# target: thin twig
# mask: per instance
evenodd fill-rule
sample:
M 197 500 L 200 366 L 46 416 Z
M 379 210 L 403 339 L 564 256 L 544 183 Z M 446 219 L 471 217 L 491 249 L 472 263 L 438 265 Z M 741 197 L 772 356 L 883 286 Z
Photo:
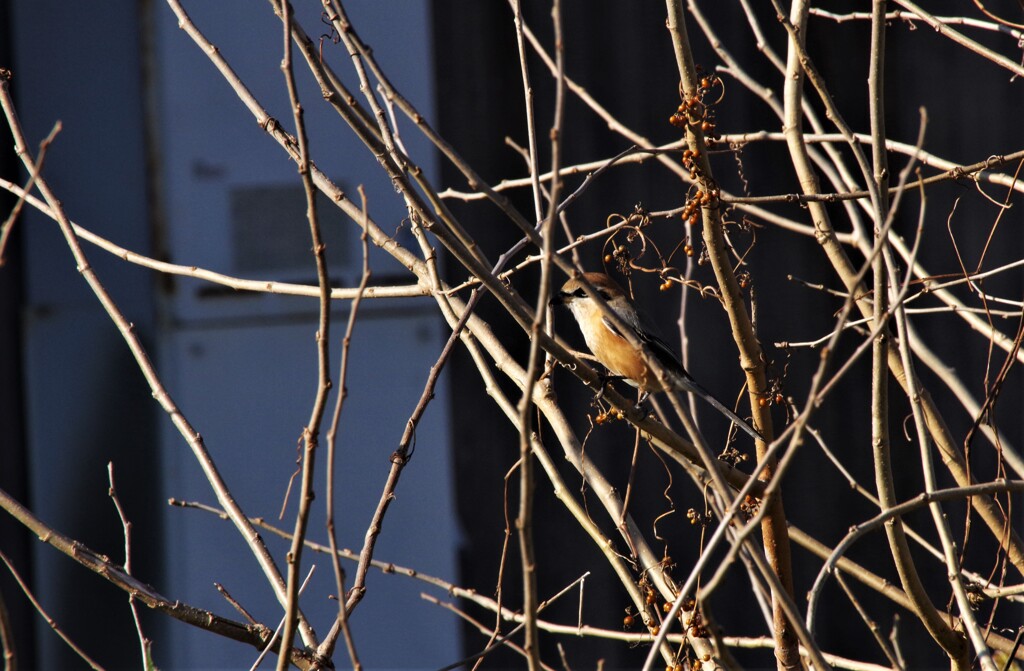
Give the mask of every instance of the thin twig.
M 219 616 L 209 611 L 163 596 L 152 587 L 125 573 L 122 568 L 83 544 L 68 537 L 44 523 L 4 491 L 0 489 L 0 507 L 40 539 L 85 568 L 96 573 L 118 588 L 130 594 L 150 608 L 166 614 L 180 621 L 231 640 L 247 644 L 261 650 L 266 647 L 272 633 L 270 629 L 260 624 L 243 624 Z M 310 669 L 314 658 L 303 650 L 291 648 L 291 662 L 301 669 Z M 223 510 L 218 512 L 225 520 L 235 523 L 232 514 Z
M 896 205 L 890 206 L 887 189 L 889 181 L 888 160 L 885 145 L 884 66 L 885 50 L 885 0 L 875 0 L 872 5 L 871 39 L 869 73 L 869 106 L 872 142 L 873 184 L 879 199 L 873 202 L 874 212 L 876 247 L 888 252 L 885 223 L 896 211 Z M 871 420 L 873 461 L 877 495 L 883 509 L 896 503 L 895 482 L 892 470 L 889 430 L 889 376 L 888 361 L 890 344 L 887 334 L 880 333 L 872 339 Z M 915 605 L 915 614 L 932 637 L 958 665 L 965 647 L 946 622 L 935 614 L 935 608 L 921 580 L 900 519 L 895 519 L 884 528 L 892 557 L 903 588 Z M 890 294 L 886 269 L 886 257 L 884 253 L 876 256 L 872 262 L 873 280 L 872 324 L 881 325 L 888 319 Z
M 938 33 L 973 52 L 1019 76 L 1024 75 L 1024 67 L 1017 63 L 997 53 L 951 28 L 936 17 L 909 0 L 893 0 L 896 4 L 900 5 L 933 28 Z
M 29 178 L 19 194 L 13 208 L 8 216 L 0 226 L 0 268 L 5 264 L 5 253 L 14 225 L 24 206 L 27 197 L 31 192 L 37 179 L 43 168 L 47 151 L 57 135 L 62 129 L 62 123 L 58 120 L 54 125 L 49 134 L 40 142 L 36 157 L 35 167 L 30 173 Z
M 236 609 L 250 624 L 257 624 L 257 622 L 253 616 L 235 599 L 225 587 L 219 583 L 214 582 L 214 586 L 230 605 Z M 227 519 L 225 516 L 223 519 Z
M 113 462 L 107 462 L 109 487 L 108 493 L 115 507 L 122 526 L 124 541 L 125 560 L 123 566 L 126 575 L 132 575 L 131 562 L 131 533 L 132 525 L 127 516 L 116 493 Z M 142 665 L 142 669 L 149 669 L 152 665 L 151 641 L 146 638 L 142 630 L 142 625 L 134 595 L 129 592 L 129 604 L 139 641 Z
M 931 502 L 929 508 L 943 549 L 947 572 L 960 613 L 960 618 L 974 648 L 976 657 L 985 671 L 997 671 L 989 648 L 974 616 L 973 610 L 961 579 L 956 547 L 945 514 L 937 502 Z M 918 389 L 918 383 L 909 348 L 905 347 L 900 350 L 906 375 L 905 382 L 911 403 L 920 452 L 926 494 L 936 491 L 937 487 L 928 430 Z M 897 306 L 894 316 L 900 341 L 907 342 L 908 334 L 906 314 Z M 890 253 L 886 261 L 890 283 L 896 284 L 897 278 L 897 269 Z M 951 657 L 953 663 L 968 669 L 966 645 L 960 660 Z M 939 641 L 947 652 L 956 652 L 944 641 Z
M 6 555 L 0 550 L 0 558 L 6 566 L 14 579 L 34 608 L 40 615 L 51 629 L 70 647 L 72 651 L 95 671 L 104 671 L 103 667 L 96 662 L 69 637 L 52 617 L 48 615 Z
M 526 626 L 528 619 L 522 614 L 503 609 L 495 602 L 484 598 L 474 599 L 478 603 L 494 610 L 503 618 L 509 621 L 518 622 L 519 625 L 504 635 L 495 637 L 495 641 L 490 644 L 482 651 L 445 668 L 455 668 L 475 659 L 481 658 L 509 639 L 518 631 Z M 579 585 L 582 590 L 583 581 L 591 573 L 588 571 L 552 596 L 537 604 L 537 613 L 541 612 L 556 601 Z M 446 605 L 426 594 L 421 594 L 421 597 L 438 605 Z M 487 634 L 488 630 L 481 627 L 481 631 Z M 543 669 L 548 667 L 541 665 Z
M 851 588 L 843 576 L 841 571 L 836 570 L 835 575 L 836 581 L 841 587 L 875 640 L 877 644 L 891 664 L 894 671 L 902 671 L 903 667 L 895 654 L 882 636 L 877 624 L 871 617 L 861 602 L 856 596 Z
M 415 443 L 416 428 L 430 402 L 434 397 L 434 391 L 438 379 L 465 327 L 473 314 L 472 309 L 466 309 L 460 321 L 454 326 L 453 331 L 437 360 L 431 368 L 419 401 L 406 423 L 406 427 L 398 447 L 391 456 L 391 468 L 381 496 L 367 530 L 356 570 L 353 586 L 345 597 L 346 610 L 349 614 L 364 595 L 366 575 L 371 563 L 377 539 L 382 529 L 382 521 L 393 498 L 402 470 L 411 458 Z M 324 640 L 319 651 L 321 655 L 328 656 L 340 631 L 340 624 L 336 622 Z
M 536 561 L 533 543 L 533 510 L 535 482 L 533 476 L 533 457 L 531 447 L 533 393 L 543 362 L 541 356 L 539 332 L 544 328 L 552 281 L 551 277 L 554 229 L 558 214 L 556 205 L 562 184 L 557 177 L 561 154 L 560 136 L 563 110 L 564 79 L 560 5 L 558 0 L 554 0 L 552 10 L 557 68 L 556 81 L 556 98 L 554 118 L 550 133 L 552 161 L 551 173 L 556 176 L 551 182 L 548 213 L 541 232 L 543 242 L 542 253 L 540 287 L 531 328 L 531 343 L 526 376 L 518 409 L 520 438 L 519 483 L 519 509 L 516 521 L 520 550 L 523 587 L 523 610 L 525 617 L 525 651 L 531 671 L 541 667 L 537 626 Z M 513 10 L 521 73 L 523 82 L 529 146 L 529 164 L 533 185 L 535 214 L 538 221 L 542 218 L 543 207 L 539 177 L 539 167 L 532 90 L 526 56 L 521 3 L 517 0 L 510 0 Z
M 15 671 L 18 666 L 18 654 L 15 645 L 13 628 L 11 624 L 10 615 L 3 594 L 0 592 L 0 651 L 2 651 L 4 663 L 4 671 Z
M 362 298 L 361 294 L 356 296 L 351 306 L 345 333 L 342 342 L 341 360 L 338 378 L 338 394 L 331 424 L 327 434 L 328 452 L 327 456 L 326 493 L 326 515 L 325 524 L 332 553 L 332 565 L 335 576 L 338 605 L 338 622 L 354 669 L 361 668 L 354 642 L 348 623 L 348 613 L 345 596 L 345 574 L 337 555 L 337 538 L 334 518 L 335 496 L 334 492 L 336 471 L 335 462 L 337 451 L 337 437 L 342 413 L 347 395 L 348 364 L 351 351 L 351 343 L 357 317 Z M 363 263 L 359 290 L 366 290 L 371 274 L 369 263 L 368 237 L 365 224 L 361 236 Z M 365 217 L 369 217 L 365 191 L 360 184 L 359 191 Z
M 260 653 L 250 667 L 250 671 L 254 671 L 258 668 L 265 656 L 269 653 L 280 636 L 288 618 L 287 614 L 283 616 L 265 648 Z M 301 594 L 305 589 L 315 570 L 315 564 L 310 566 L 310 568 L 305 578 L 299 587 L 298 594 Z M 287 657 L 283 654 L 282 657 Z
M 1021 31 L 1015 28 L 995 22 L 985 21 L 964 16 L 934 16 L 936 20 L 944 24 L 955 25 L 962 25 L 992 32 L 997 32 L 1005 34 L 1019 41 L 1024 35 Z M 811 15 L 829 19 L 840 24 L 851 21 L 870 20 L 873 15 L 869 12 L 852 12 L 840 14 L 823 9 L 812 7 L 810 11 Z M 886 21 L 904 21 L 912 30 L 915 26 L 915 21 L 919 20 L 918 16 L 912 12 L 900 10 L 886 12 Z
M 191 265 L 176 264 L 157 260 L 122 247 L 73 222 L 71 227 L 79 238 L 96 246 L 121 260 L 162 273 L 193 278 L 240 291 L 310 297 L 319 298 L 320 286 L 239 278 Z M 331 300 L 353 300 L 358 296 L 364 299 L 397 298 L 417 298 L 430 296 L 429 289 L 419 284 L 400 285 L 368 286 L 362 291 L 357 287 L 337 287 L 330 290 Z M 57 217 L 45 202 L 25 192 L 21 186 L 0 178 L 0 187 L 19 197 L 24 196 L 27 202 L 38 210 L 56 221 Z M 390 246 L 394 240 L 383 241 L 378 239 L 373 244 L 381 246 Z
M 452 671 L 464 666 L 470 661 L 477 660 L 478 665 L 492 651 L 502 646 L 506 647 L 528 660 L 530 659 L 526 649 L 510 641 L 510 635 L 497 635 L 485 649 L 480 652 L 442 667 L 437 671 Z M 431 595 L 423 594 L 420 596 L 428 602 L 439 606 L 453 613 L 474 627 L 485 636 L 491 636 L 489 628 L 451 603 L 444 602 Z M 537 667 L 545 671 L 555 671 L 549 666 L 542 663 Z M 521 623 L 513 632 L 523 627 Z
M 315 333 L 317 360 L 317 377 L 314 396 L 309 419 L 302 432 L 302 472 L 292 545 L 286 557 L 288 568 L 287 595 L 281 640 L 290 647 L 296 625 L 298 607 L 302 549 L 314 497 L 313 475 L 320 431 L 331 385 L 329 365 L 330 327 L 330 284 L 324 244 L 321 233 L 316 201 L 316 192 L 310 172 L 311 162 L 303 108 L 299 98 L 292 65 L 291 25 L 292 23 L 290 0 L 279 0 L 277 14 L 282 23 L 283 45 L 282 70 L 294 120 L 298 154 L 297 167 L 305 196 L 312 249 L 320 293 L 317 329 Z M 288 655 L 280 655 L 277 666 L 278 671 L 288 671 Z

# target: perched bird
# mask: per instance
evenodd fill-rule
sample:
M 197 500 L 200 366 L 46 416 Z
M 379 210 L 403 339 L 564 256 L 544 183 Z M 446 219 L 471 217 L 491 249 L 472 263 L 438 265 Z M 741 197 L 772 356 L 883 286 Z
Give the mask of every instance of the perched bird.
M 649 393 L 670 390 L 691 392 L 709 403 L 757 441 L 764 437 L 701 386 L 689 375 L 671 349 L 659 336 L 650 321 L 637 308 L 615 281 L 605 274 L 591 272 L 583 275 L 623 323 L 630 328 L 637 341 L 647 348 L 650 356 L 660 363 L 666 374 L 668 385 L 664 385 L 646 362 L 640 351 L 629 342 L 602 311 L 597 302 L 587 295 L 579 279 L 570 279 L 552 299 L 551 304 L 564 304 L 570 309 L 578 324 L 588 347 L 598 362 L 614 375 L 624 378 L 626 382 L 644 392 L 643 401 Z

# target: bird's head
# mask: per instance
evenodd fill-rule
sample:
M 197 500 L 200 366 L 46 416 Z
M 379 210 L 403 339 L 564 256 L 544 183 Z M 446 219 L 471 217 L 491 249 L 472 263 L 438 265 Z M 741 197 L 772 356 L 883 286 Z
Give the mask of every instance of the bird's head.
M 582 275 L 594 288 L 601 297 L 610 304 L 618 300 L 626 300 L 625 292 L 614 280 L 604 273 L 589 272 Z M 593 301 L 586 292 L 582 281 L 577 278 L 570 278 L 554 296 L 551 301 L 551 305 L 566 305 L 572 308 L 582 302 L 589 303 Z

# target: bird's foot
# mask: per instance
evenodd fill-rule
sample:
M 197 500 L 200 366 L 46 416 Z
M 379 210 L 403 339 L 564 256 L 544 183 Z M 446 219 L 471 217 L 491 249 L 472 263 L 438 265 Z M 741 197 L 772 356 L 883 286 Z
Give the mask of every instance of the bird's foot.
M 649 392 L 642 392 L 637 402 L 634 407 L 634 411 L 642 413 L 641 420 L 645 419 L 651 414 L 651 409 L 644 405 L 645 402 L 650 395 Z
M 612 381 L 625 379 L 623 376 L 611 374 L 611 373 L 606 372 L 598 374 L 598 379 L 600 386 L 600 388 L 595 397 L 595 401 L 600 401 L 603 397 L 605 393 L 607 385 Z

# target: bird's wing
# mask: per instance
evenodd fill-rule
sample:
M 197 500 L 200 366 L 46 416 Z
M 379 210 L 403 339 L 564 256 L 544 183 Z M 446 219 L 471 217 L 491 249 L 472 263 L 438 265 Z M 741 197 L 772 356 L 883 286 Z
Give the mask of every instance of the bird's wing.
M 661 339 L 651 321 L 642 313 L 638 311 L 627 312 L 613 309 L 625 323 L 631 327 L 638 338 L 650 351 L 650 352 L 674 378 L 679 387 L 698 396 L 720 412 L 755 440 L 764 440 L 764 437 L 728 407 L 722 403 L 698 383 L 685 369 L 670 347 Z M 603 318 L 604 325 L 617 336 L 623 337 L 608 318 Z
M 610 305 L 612 309 L 621 320 L 631 327 L 638 340 L 649 349 L 651 354 L 659 361 L 669 374 L 683 378 L 689 378 L 688 374 L 671 348 L 662 338 L 651 320 L 638 310 L 622 310 Z M 614 334 L 619 337 L 623 337 L 608 317 L 603 317 L 602 320 L 605 326 Z

